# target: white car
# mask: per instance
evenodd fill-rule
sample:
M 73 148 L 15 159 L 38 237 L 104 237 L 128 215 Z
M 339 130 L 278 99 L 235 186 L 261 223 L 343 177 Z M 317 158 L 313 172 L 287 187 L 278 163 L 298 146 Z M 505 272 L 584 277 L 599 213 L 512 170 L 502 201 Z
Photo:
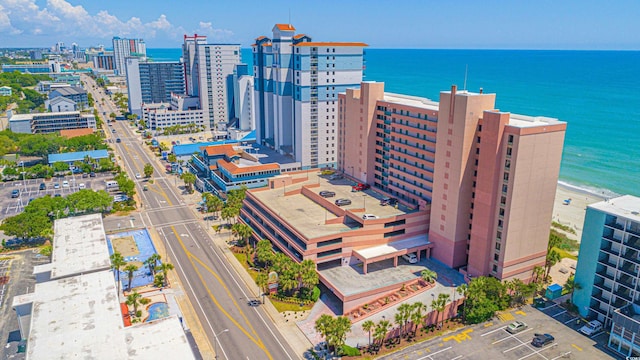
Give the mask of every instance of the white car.
M 65 181 L 62 182 L 62 187 L 69 187 L 69 182 L 65 180 Z
M 379 217 L 373 214 L 365 214 L 362 216 L 363 220 L 369 220 L 376 219 Z
M 418 261 L 417 257 L 415 253 L 410 253 L 402 255 L 402 258 L 406 260 L 408 262 L 412 264 L 415 263 L 419 262 Z
M 136 179 L 141 179 L 141 174 L 140 173 L 136 173 L 135 175 Z
M 85 189 L 86 187 L 84 183 L 81 183 L 78 185 L 79 189 Z
M 581 328 L 580 329 L 579 331 L 584 334 L 588 336 L 590 336 L 601 331 L 603 327 L 602 323 L 597 320 L 592 320 Z

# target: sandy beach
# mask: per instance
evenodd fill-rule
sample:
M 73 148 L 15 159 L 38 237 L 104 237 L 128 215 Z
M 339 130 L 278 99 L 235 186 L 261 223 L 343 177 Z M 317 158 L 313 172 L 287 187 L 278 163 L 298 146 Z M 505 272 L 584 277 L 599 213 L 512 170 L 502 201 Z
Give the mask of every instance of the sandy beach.
M 581 191 L 558 183 L 554 205 L 553 220 L 560 223 L 571 227 L 576 231 L 576 235 L 567 233 L 568 237 L 579 241 L 581 240 L 582 232 L 587 205 L 605 200 L 605 198 L 586 191 Z M 568 199 L 572 199 L 567 206 L 563 202 Z

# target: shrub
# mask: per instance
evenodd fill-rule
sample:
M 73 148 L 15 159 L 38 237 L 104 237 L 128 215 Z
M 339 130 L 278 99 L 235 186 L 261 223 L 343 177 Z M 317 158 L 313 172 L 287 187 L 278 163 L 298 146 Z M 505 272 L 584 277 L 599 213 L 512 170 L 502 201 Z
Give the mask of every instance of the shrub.
M 342 347 L 341 352 L 342 355 L 347 356 L 357 356 L 361 355 L 359 349 L 344 344 Z
M 320 290 L 316 285 L 313 289 L 311 297 L 311 300 L 314 302 L 318 301 L 319 298 L 321 294 L 321 292 Z

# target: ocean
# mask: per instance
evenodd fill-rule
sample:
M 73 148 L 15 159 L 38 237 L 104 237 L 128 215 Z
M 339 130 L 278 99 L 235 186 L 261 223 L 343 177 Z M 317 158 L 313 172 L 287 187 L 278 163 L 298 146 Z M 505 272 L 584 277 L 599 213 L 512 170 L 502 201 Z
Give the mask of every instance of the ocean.
M 496 106 L 499 110 L 526 115 L 552 117 L 568 123 L 559 181 L 565 185 L 609 197 L 619 194 L 640 195 L 640 51 L 569 51 L 515 50 L 438 50 L 416 49 L 366 49 L 366 61 L 365 80 L 385 82 L 385 91 L 429 98 L 438 102 L 440 91 L 447 90 L 455 83 L 460 90 L 464 87 L 466 74 L 466 89 L 476 92 L 482 87 L 484 92 L 497 93 Z M 179 60 L 181 53 L 180 49 L 148 49 L 147 54 L 156 61 Z M 242 60 L 252 67 L 251 49 L 242 49 Z

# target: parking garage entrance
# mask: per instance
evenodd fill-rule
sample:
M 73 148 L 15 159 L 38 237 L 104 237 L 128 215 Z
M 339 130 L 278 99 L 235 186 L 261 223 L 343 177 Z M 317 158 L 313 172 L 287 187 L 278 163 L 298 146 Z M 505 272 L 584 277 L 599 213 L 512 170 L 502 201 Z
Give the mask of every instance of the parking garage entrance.
M 393 266 L 398 267 L 398 257 L 415 252 L 418 262 L 421 256 L 426 255 L 427 258 L 430 257 L 430 250 L 433 246 L 433 244 L 429 242 L 427 236 L 419 236 L 390 243 L 356 250 L 354 250 L 352 254 L 363 263 L 363 273 L 367 275 L 367 265 L 373 263 L 383 261 L 389 259 L 393 259 Z

